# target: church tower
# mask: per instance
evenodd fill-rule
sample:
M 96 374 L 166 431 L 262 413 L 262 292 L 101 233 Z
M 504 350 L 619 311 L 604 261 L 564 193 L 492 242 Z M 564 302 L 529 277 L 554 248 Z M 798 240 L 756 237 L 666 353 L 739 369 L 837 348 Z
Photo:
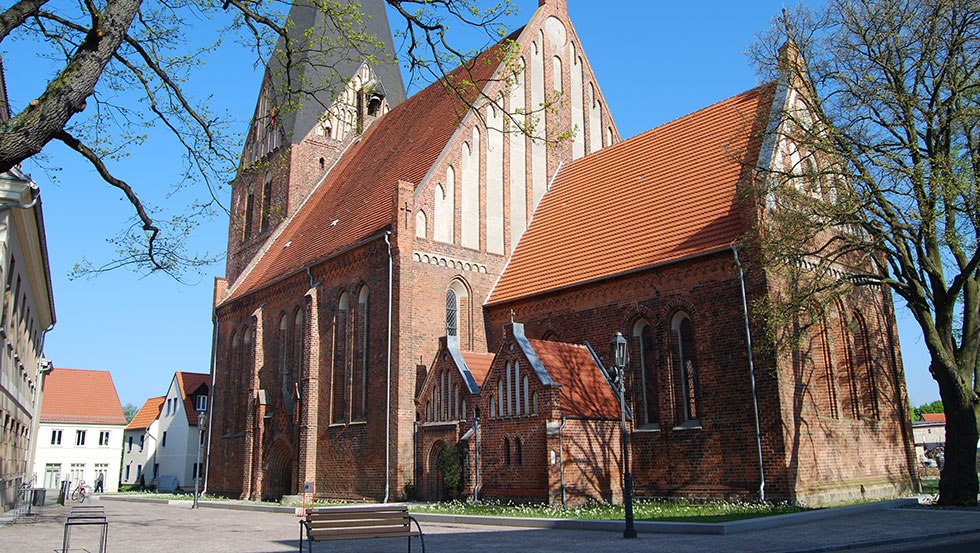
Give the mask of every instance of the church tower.
M 281 222 L 294 212 L 354 140 L 379 117 L 406 99 L 405 89 L 395 57 L 392 37 L 382 0 L 365 0 L 318 6 L 308 0 L 299 0 L 293 4 L 285 25 L 288 36 L 280 39 L 267 65 L 236 177 L 232 183 L 226 278 L 233 283 L 256 255 Z

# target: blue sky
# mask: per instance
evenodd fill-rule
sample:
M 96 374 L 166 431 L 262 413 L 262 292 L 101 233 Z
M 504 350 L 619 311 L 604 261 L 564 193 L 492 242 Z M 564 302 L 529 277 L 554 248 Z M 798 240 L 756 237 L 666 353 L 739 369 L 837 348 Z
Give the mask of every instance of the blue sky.
M 41 187 L 58 323 L 45 342 L 46 355 L 59 367 L 110 370 L 122 403 L 141 404 L 145 398 L 164 394 L 174 371 L 209 372 L 211 343 L 211 306 L 213 277 L 224 275 L 223 259 L 183 285 L 163 275 L 142 276 L 122 270 L 87 279 L 68 280 L 68 272 L 85 256 L 96 262 L 110 258 L 114 249 L 105 241 L 126 224 L 132 213 L 117 191 L 104 183 L 77 155 L 56 144 L 44 149 L 50 164 L 62 167 L 54 180 L 32 161 L 23 166 Z M 744 52 L 785 3 L 770 1 L 734 2 L 665 2 L 649 0 L 622 0 L 615 2 L 569 0 L 569 14 L 623 138 L 632 136 L 755 86 L 759 81 Z M 234 128 L 243 134 L 253 110 L 260 76 L 253 57 L 236 45 L 227 42 L 188 86 L 198 99 L 213 94 L 212 109 L 227 110 L 236 121 Z M 112 169 L 152 201 L 161 201 L 180 170 L 179 154 L 167 139 L 153 140 Z M 4 43 L 3 58 L 12 107 L 17 111 L 38 94 L 51 73 L 29 42 Z M 915 324 L 896 303 L 910 402 L 915 405 L 938 399 L 938 389 L 928 373 L 928 357 Z M 218 217 L 201 225 L 194 238 L 195 245 L 214 253 L 224 252 L 228 218 Z M 521 10 L 512 27 L 524 24 L 538 4 L 536 0 L 516 0 Z

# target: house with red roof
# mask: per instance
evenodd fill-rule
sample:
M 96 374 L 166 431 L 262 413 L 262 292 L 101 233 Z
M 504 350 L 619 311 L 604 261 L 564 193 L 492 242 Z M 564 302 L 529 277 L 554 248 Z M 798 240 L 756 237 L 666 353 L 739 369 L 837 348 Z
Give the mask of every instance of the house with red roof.
M 167 396 L 160 396 L 147 399 L 126 427 L 123 442 L 122 472 L 120 481 L 123 486 L 138 486 L 141 482 L 144 487 L 151 484 L 154 459 L 156 458 L 157 438 L 160 434 L 160 414 Z
M 767 83 L 622 142 L 563 0 L 542 0 L 526 26 L 408 99 L 384 65 L 352 64 L 311 119 L 283 117 L 271 107 L 282 94 L 273 63 L 265 78 L 233 193 L 226 275 L 215 282 L 215 343 L 207 483 L 209 492 L 251 499 L 276 498 L 313 486 L 318 498 L 390 500 L 413 488 L 429 498 L 447 495 L 438 462 L 457 447 L 464 493 L 536 501 L 618 500 L 622 486 L 621 461 L 631 455 L 637 495 L 761 497 L 816 503 L 864 494 L 887 494 L 909 487 L 916 475 L 890 295 L 870 289 L 829 307 L 805 347 L 790 352 L 764 340 L 761 325 L 749 309 L 781 286 L 778 276 L 754 266 L 750 235 L 766 206 L 740 193 L 762 167 L 793 162 L 785 132 L 767 133 L 798 100 L 789 82 Z M 617 330 L 629 341 L 625 410 L 629 412 L 627 450 L 618 445 L 619 398 L 608 382 L 606 345 Z M 382 43 L 391 44 L 382 1 L 362 2 Z M 290 14 L 303 41 L 322 32 L 298 3 Z
M 912 422 L 912 426 L 916 455 L 919 462 L 925 464 L 930 458 L 927 453 L 935 458 L 935 453 L 945 447 L 946 436 L 945 432 L 946 418 L 944 413 L 920 413 L 921 420 Z M 977 448 L 980 449 L 980 443 Z
M 38 484 L 50 490 L 57 490 L 65 480 L 70 480 L 72 487 L 84 481 L 92 491 L 99 478 L 103 479 L 105 493 L 118 491 L 120 468 L 120 451 L 127 422 L 109 371 L 55 368 L 46 378 L 33 472 Z
M 166 395 L 147 399 L 127 427 L 123 448 L 122 482 L 127 485 L 139 485 L 152 486 L 164 491 L 172 491 L 177 489 L 192 490 L 196 479 L 203 476 L 203 461 L 199 464 L 199 454 L 202 461 L 207 428 L 206 418 L 201 415 L 206 412 L 210 389 L 210 374 L 177 371 L 174 375 L 168 388 Z

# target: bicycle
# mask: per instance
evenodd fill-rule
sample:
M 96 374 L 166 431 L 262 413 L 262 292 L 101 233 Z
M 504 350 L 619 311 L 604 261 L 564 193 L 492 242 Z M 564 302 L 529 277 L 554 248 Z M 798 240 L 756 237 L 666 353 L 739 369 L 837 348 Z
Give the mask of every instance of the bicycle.
M 84 481 L 81 481 L 73 491 L 71 495 L 71 499 L 76 502 L 83 503 L 88 493 L 87 487 Z

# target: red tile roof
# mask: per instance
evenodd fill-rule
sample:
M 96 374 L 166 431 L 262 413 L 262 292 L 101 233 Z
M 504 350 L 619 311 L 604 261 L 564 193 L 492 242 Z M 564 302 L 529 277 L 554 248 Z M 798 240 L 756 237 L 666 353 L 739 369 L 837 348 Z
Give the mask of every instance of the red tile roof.
M 460 352 L 467 367 L 474 378 L 478 386 L 482 387 L 487 375 L 488 374 L 495 355 L 491 353 L 485 353 L 462 351 Z
M 296 214 L 290 219 L 253 266 L 245 271 L 231 290 L 231 298 L 238 297 L 326 258 L 387 228 L 392 222 L 394 193 L 399 180 L 419 185 L 457 129 L 469 106 L 457 96 L 446 90 L 442 80 L 422 90 L 382 117 L 367 129 L 362 139 L 354 143 Z M 502 42 L 450 74 L 453 79 L 475 83 L 464 91 L 470 101 L 489 83 L 505 52 Z M 517 36 L 518 30 L 509 39 Z
M 746 162 L 753 164 L 759 153 L 758 125 L 766 123 L 776 85 L 767 84 L 706 108 L 575 161 L 563 168 L 542 200 L 487 303 L 494 304 L 636 270 L 725 247 L 736 241 L 745 230 L 735 197 L 736 187 L 743 177 Z
M 160 396 L 158 397 L 148 398 L 127 426 L 125 430 L 142 429 L 148 428 L 154 421 L 158 419 L 166 396 Z
M 41 411 L 41 422 L 50 422 L 114 424 L 125 425 L 127 422 L 109 371 L 55 368 L 45 379 Z
M 606 380 L 588 349 L 583 345 L 531 339 L 528 341 L 553 381 L 562 386 L 560 394 L 562 413 L 567 416 L 606 419 L 618 419 L 620 415 L 619 403 L 609 384 Z
M 196 426 L 198 422 L 198 415 L 196 411 L 194 401 L 191 395 L 203 385 L 210 385 L 210 374 L 182 372 L 176 372 L 176 376 L 178 383 L 189 425 Z
M 946 418 L 944 413 L 922 413 L 921 416 L 922 420 L 926 422 L 939 423 L 946 423 Z

